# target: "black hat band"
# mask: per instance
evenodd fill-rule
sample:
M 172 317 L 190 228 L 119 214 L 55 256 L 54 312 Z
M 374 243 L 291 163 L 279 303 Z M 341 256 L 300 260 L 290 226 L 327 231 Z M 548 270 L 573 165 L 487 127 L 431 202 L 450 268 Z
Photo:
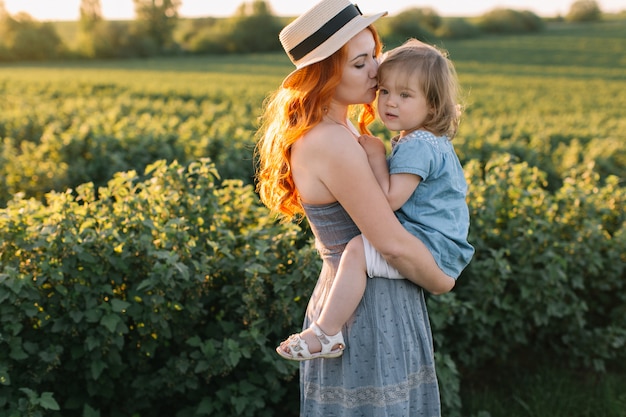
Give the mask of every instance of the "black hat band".
M 289 52 L 294 61 L 298 61 L 305 56 L 321 45 L 339 30 L 352 20 L 357 16 L 361 15 L 360 10 L 354 5 L 350 5 L 345 8 L 316 31 L 293 48 Z

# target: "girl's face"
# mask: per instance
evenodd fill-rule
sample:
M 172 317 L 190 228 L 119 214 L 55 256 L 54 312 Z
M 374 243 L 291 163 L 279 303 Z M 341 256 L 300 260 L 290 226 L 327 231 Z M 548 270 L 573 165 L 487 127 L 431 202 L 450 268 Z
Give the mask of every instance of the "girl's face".
M 375 100 L 377 88 L 377 79 L 378 61 L 376 55 L 374 38 L 372 34 L 368 29 L 364 29 L 347 43 L 347 61 L 344 67 L 341 81 L 336 90 L 334 99 L 342 104 L 347 105 L 371 103 Z
M 388 68 L 380 79 L 378 102 L 378 110 L 379 116 L 386 127 L 391 130 L 400 131 L 401 137 L 417 129 L 421 128 L 430 111 L 430 107 L 420 85 L 419 79 L 417 74 L 405 74 L 401 71 L 394 68 Z

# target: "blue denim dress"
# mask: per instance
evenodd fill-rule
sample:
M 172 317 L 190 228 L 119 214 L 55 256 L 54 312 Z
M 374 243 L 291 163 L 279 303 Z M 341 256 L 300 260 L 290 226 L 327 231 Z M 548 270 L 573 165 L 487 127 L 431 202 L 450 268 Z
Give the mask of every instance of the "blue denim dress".
M 395 213 L 404 227 L 423 242 L 430 251 L 441 269 L 455 280 L 469 263 L 474 253 L 474 249 L 467 241 L 470 222 L 466 197 L 468 188 L 460 162 L 451 143 L 446 136 L 436 136 L 427 131 L 417 130 L 399 139 L 392 139 L 392 152 L 388 162 L 390 174 L 408 173 L 420 176 L 422 181 L 402 207 Z
M 367 281 L 365 293 L 354 315 L 342 329 L 347 346 L 342 357 L 331 359 L 317 359 L 301 362 L 300 370 L 301 417 L 407 417 L 411 416 L 437 417 L 441 415 L 439 392 L 435 370 L 432 335 L 423 290 L 407 280 L 392 280 L 384 278 L 372 278 Z M 315 237 L 317 248 L 323 260 L 322 270 L 307 309 L 303 328 L 307 328 L 313 320 L 317 319 L 327 297 L 337 270 L 342 252 L 348 241 L 360 232 L 339 203 L 325 205 L 304 205 L 305 211 Z

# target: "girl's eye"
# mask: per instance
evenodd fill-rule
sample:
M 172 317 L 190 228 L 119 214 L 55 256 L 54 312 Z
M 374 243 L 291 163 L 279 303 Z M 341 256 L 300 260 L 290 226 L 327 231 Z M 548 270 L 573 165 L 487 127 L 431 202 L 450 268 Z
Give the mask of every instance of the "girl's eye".
M 386 95 L 387 93 L 388 95 L 388 90 L 385 89 L 381 89 L 379 90 L 380 94 Z
M 399 95 L 403 98 L 406 98 L 410 97 L 408 93 L 403 92 L 404 93 L 402 93 Z
M 364 64 L 363 64 L 358 64 L 354 66 L 359 69 L 366 67 L 365 66 Z

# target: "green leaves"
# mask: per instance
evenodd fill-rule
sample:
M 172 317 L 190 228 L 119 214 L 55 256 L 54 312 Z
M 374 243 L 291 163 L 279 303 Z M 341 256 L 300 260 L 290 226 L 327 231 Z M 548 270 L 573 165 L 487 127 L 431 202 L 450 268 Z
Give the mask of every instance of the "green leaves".
M 79 74 L 63 75 L 56 81 L 51 81 L 49 68 L 45 75 L 46 83 L 40 84 L 41 75 L 31 74 L 31 79 L 15 79 L 16 71 L 12 71 L 7 84 L 6 73 L 0 74 L 0 79 L 5 99 L 0 104 L 0 206 L 4 206 L 17 192 L 40 200 L 50 190 L 82 189 L 87 182 L 92 185 L 79 193 L 87 202 L 98 196 L 99 188 L 107 185 L 116 173 L 134 170 L 140 172 L 156 161 L 179 161 L 184 166 L 204 157 L 211 158 L 225 178 L 241 178 L 250 184 L 253 174 L 252 154 L 257 106 L 249 103 L 261 102 L 268 87 L 249 85 L 238 87 L 242 92 L 234 95 L 243 101 L 234 105 L 222 90 L 227 83 L 200 81 L 194 76 L 187 78 L 165 76 L 153 85 L 149 83 L 137 86 L 135 82 L 125 85 L 124 80 L 136 79 L 136 69 L 112 78 L 110 83 L 106 80 L 108 71 L 88 80 Z M 207 69 L 204 65 L 197 68 L 202 78 Z M 95 226 L 85 223 L 83 233 Z M 142 79 L 154 79 L 155 71 Z
M 121 324 L 122 322 L 121 318 L 118 315 L 114 314 L 108 314 L 106 315 L 105 315 L 101 318 L 100 323 L 101 324 L 108 329 L 111 333 L 115 333 L 118 327 L 118 324 Z
M 47 206 L 28 200 L 16 200 L 0 213 L 0 242 L 6 242 L 0 257 L 0 401 L 12 409 L 70 404 L 88 415 L 114 415 L 122 409 L 141 415 L 157 407 L 171 414 L 194 415 L 268 416 L 281 407 L 286 395 L 298 402 L 291 383 L 298 368 L 282 362 L 273 351 L 274 345 L 300 325 L 309 293 L 319 273 L 320 261 L 306 233 L 299 225 L 274 223 L 249 186 L 232 179 L 215 186 L 215 167 L 206 159 L 185 166 L 160 162 L 149 167 L 142 177 L 132 171 L 118 175 L 99 191 L 100 199 L 90 199 L 88 186 L 79 195 L 50 193 Z M 615 177 L 601 180 L 591 167 L 572 171 L 555 193 L 547 190 L 545 173 L 504 154 L 483 166 L 475 161 L 465 166 L 470 183 L 471 241 L 477 248 L 476 257 L 460 278 L 453 293 L 428 299 L 447 407 L 458 407 L 458 369 L 471 369 L 502 353 L 554 351 L 574 363 L 602 369 L 604 362 L 619 359 L 626 342 L 624 275 L 625 213 L 615 209 L 626 205 L 626 194 Z M 183 400 L 188 405 L 180 411 L 167 408 Z M 47 386 L 55 386 L 54 398 L 45 393 Z
M 550 351 L 568 359 L 573 366 L 590 365 L 597 367 L 604 361 L 617 360 L 621 355 L 607 345 L 616 339 L 598 337 L 601 328 L 609 335 L 616 328 L 623 328 L 626 323 L 621 312 L 626 301 L 624 294 L 624 248 L 626 244 L 623 233 L 626 217 L 623 211 L 607 209 L 607 201 L 626 206 L 626 190 L 615 187 L 611 177 L 602 182 L 591 166 L 571 171 L 561 187 L 553 193 L 547 190 L 543 173 L 525 163 L 504 155 L 490 161 L 483 170 L 477 163 L 466 164 L 466 174 L 470 181 L 469 202 L 472 222 L 469 239 L 477 248 L 475 258 L 457 282 L 454 299 L 434 297 L 430 300 L 435 324 L 441 325 L 442 335 L 435 329 L 436 341 L 467 367 L 478 366 L 495 354 L 504 355 L 520 350 L 530 352 Z M 445 321 L 440 312 L 447 307 L 454 312 Z M 591 346 L 596 348 L 584 349 L 580 345 Z
M 53 385 L 59 404 L 84 409 L 86 415 L 115 415 L 121 411 L 140 414 L 182 403 L 188 404 L 188 410 L 170 410 L 172 415 L 199 410 L 222 410 L 229 415 L 258 415 L 267 404 L 263 398 L 267 384 L 273 384 L 273 402 L 282 401 L 280 379 L 294 374 L 296 368 L 279 367 L 272 346 L 290 328 L 299 327 L 307 293 L 316 277 L 319 261 L 305 239 L 298 240 L 299 227 L 273 223 L 250 187 L 239 181 L 225 181 L 220 188 L 213 185 L 217 174 L 211 161 L 201 160 L 185 166 L 160 162 L 148 167 L 143 178 L 134 172 L 120 173 L 99 191 L 100 199 L 90 198 L 91 187 L 85 185 L 77 195 L 52 193 L 46 206 L 28 201 L 15 201 L 3 212 L 12 218 L 0 232 L 0 241 L 12 242 L 12 257 L 2 258 L 0 277 L 0 386 L 5 388 L 7 406 L 20 407 L 19 387 L 28 386 L 33 396 L 27 401 L 34 407 L 52 407 L 51 396 L 35 393 Z M 236 396 L 208 404 L 204 394 L 224 388 Z M 241 374 L 255 368 L 265 377 L 258 381 L 241 383 Z M 275 273 L 290 274 L 291 284 L 273 278 Z M 300 266 L 299 259 L 312 263 Z
M 39 416 L 43 415 L 41 410 L 49 410 L 56 411 L 60 410 L 59 405 L 54 398 L 53 393 L 49 392 L 44 392 L 39 395 L 31 389 L 27 388 L 21 388 L 18 390 L 27 396 L 26 401 L 22 401 L 20 404 L 20 411 L 26 412 L 30 415 Z

